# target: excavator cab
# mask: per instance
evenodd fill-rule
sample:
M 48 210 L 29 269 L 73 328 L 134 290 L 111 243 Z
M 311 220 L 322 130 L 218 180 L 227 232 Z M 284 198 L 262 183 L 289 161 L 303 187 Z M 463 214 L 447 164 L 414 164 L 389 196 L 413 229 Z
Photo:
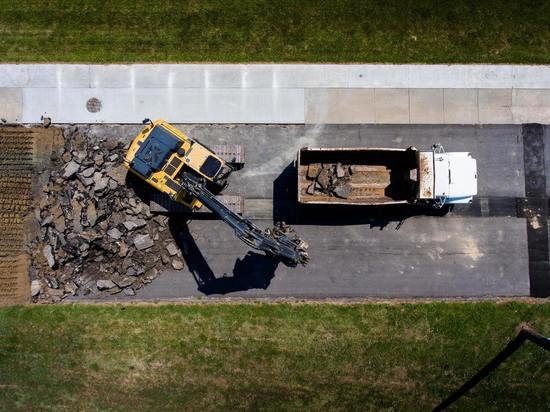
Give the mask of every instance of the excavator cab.
M 227 179 L 233 170 L 231 166 L 205 146 L 189 137 L 163 120 L 156 120 L 148 124 L 137 136 L 131 144 L 124 160 L 124 165 L 132 172 L 160 191 L 168 195 L 177 202 L 182 203 L 193 211 L 203 206 L 200 201 L 183 190 L 179 181 L 179 175 L 184 171 L 191 171 L 221 188 L 227 186 Z

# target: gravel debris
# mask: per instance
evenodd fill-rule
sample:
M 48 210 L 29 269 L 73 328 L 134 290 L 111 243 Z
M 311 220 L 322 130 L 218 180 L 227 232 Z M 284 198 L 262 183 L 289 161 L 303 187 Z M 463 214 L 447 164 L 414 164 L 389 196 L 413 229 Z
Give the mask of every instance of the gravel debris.
M 179 255 L 175 266 L 183 268 L 184 263 L 181 259 L 170 230 L 166 230 L 169 221 L 166 216 L 152 215 L 149 209 L 147 196 L 142 193 L 144 185 L 132 185 L 128 181 L 127 169 L 121 164 L 125 154 L 125 145 L 114 137 L 99 137 L 77 126 L 67 126 L 64 130 L 64 147 L 52 157 L 52 167 L 42 175 L 45 179 L 41 195 L 37 196 L 34 213 L 38 222 L 37 236 L 30 242 L 28 249 L 34 281 L 30 282 L 33 302 L 43 303 L 58 302 L 68 296 L 102 297 L 118 293 L 133 296 L 136 291 L 156 278 L 163 270 L 174 267 L 171 259 L 162 257 L 169 243 L 173 256 Z

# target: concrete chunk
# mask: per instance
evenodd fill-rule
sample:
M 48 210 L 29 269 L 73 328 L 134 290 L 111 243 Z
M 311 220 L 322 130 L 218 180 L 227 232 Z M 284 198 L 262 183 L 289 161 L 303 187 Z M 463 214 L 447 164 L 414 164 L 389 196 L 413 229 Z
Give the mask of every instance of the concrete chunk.
M 107 235 L 108 235 L 114 239 L 117 240 L 121 238 L 122 237 L 122 233 L 116 228 L 113 228 L 108 231 L 107 230 Z
M 55 267 L 56 263 L 56 262 L 55 258 L 53 254 L 52 248 L 50 245 L 46 245 L 43 250 L 43 254 L 46 259 L 48 264 L 51 268 Z
M 144 250 L 149 248 L 153 246 L 154 242 L 152 238 L 147 234 L 143 235 L 137 235 L 134 239 L 134 243 L 135 247 L 139 250 Z
M 67 179 L 73 176 L 79 169 L 80 165 L 74 161 L 72 159 L 65 167 L 63 177 Z
M 100 279 L 102 280 L 98 280 L 96 284 L 98 290 L 105 290 L 110 289 L 116 287 L 116 285 L 112 280 L 108 279 Z
M 179 252 L 179 248 L 173 243 L 169 243 L 166 247 L 166 249 L 170 255 L 170 256 L 174 256 L 175 255 Z

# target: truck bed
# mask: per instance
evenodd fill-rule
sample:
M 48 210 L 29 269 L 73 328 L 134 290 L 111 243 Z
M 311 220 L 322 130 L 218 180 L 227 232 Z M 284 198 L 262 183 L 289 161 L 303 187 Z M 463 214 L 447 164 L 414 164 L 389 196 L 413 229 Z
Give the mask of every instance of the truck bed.
M 298 154 L 297 168 L 298 182 L 298 199 L 299 203 L 316 204 L 355 204 L 370 205 L 394 203 L 405 203 L 415 197 L 417 168 L 416 151 L 403 149 L 355 148 L 302 148 Z

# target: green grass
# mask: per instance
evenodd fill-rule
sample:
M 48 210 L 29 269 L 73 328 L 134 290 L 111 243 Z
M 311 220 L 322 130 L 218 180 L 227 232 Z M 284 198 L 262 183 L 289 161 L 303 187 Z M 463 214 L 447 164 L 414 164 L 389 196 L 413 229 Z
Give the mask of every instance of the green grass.
M 550 304 L 436 303 L 387 305 L 383 304 L 349 305 L 312 304 L 304 305 L 276 304 L 160 306 L 107 306 L 73 305 L 0 308 L 0 410 L 12 411 L 43 410 L 223 410 L 246 409 L 289 410 L 428 410 L 481 367 L 513 337 L 517 326 L 526 320 L 542 333 L 550 335 Z M 463 410 L 545 410 L 549 408 L 550 355 L 532 344 L 527 344 L 457 405 Z
M 324 0 L 193 0 L 186 1 L 154 0 L 81 1 L 70 0 L 0 0 L 0 60 L 15 62 L 182 62 L 186 61 L 201 62 L 377 62 L 472 63 L 479 62 L 502 63 L 550 63 L 550 2 L 546 0 Z

